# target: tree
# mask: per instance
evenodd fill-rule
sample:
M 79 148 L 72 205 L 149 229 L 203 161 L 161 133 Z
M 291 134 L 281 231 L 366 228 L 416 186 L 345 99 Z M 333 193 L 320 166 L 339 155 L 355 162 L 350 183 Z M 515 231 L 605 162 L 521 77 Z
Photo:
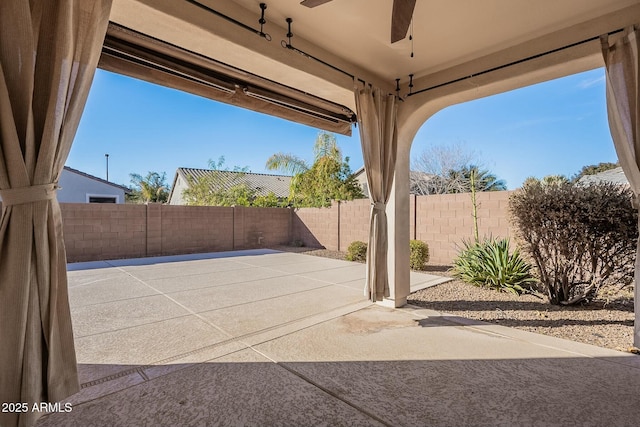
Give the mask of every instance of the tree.
M 133 186 L 132 196 L 130 196 L 130 200 L 137 202 L 148 203 L 163 203 L 167 202 L 169 194 L 169 187 L 166 182 L 166 172 L 159 173 L 149 171 L 145 177 L 138 174 L 132 173 L 130 174 L 131 182 Z
M 216 184 L 211 184 L 222 180 L 221 176 L 207 176 L 196 180 L 191 178 L 189 188 L 183 191 L 183 196 L 188 206 L 250 206 L 255 196 L 255 190 L 244 183 L 235 184 L 228 188 L 222 188 L 216 187 Z
M 410 186 L 412 192 L 423 195 L 432 194 L 440 194 L 463 193 L 471 191 L 471 175 L 475 172 L 475 191 L 499 191 L 506 190 L 506 183 L 485 169 L 481 169 L 478 165 L 478 156 L 475 152 L 467 150 L 460 144 L 455 144 L 448 146 L 432 146 L 428 148 L 412 161 L 412 172 L 410 176 Z
M 478 156 L 476 152 L 469 150 L 459 143 L 448 145 L 430 145 L 412 161 L 411 169 L 422 172 L 428 175 L 444 177 L 449 175 L 450 171 L 459 170 L 466 166 L 474 163 L 478 163 Z
M 250 206 L 255 198 L 257 190 L 249 186 L 244 179 L 248 167 L 240 167 L 236 166 L 231 170 L 225 166 L 225 159 L 222 155 L 217 162 L 210 159 L 208 162 L 209 169 L 214 172 L 203 176 L 198 179 L 189 178 L 189 187 L 183 191 L 183 196 L 188 206 Z
M 476 161 L 477 157 L 476 153 L 468 150 L 460 143 L 449 145 L 430 145 L 420 154 L 412 160 L 410 179 L 410 190 L 414 193 L 423 195 L 432 194 L 447 194 L 456 192 L 460 192 L 462 186 L 460 182 L 451 179 L 455 176 L 452 172 L 458 170 Z
M 597 174 L 609 170 L 614 169 L 620 166 L 619 163 L 603 162 L 594 165 L 588 165 L 583 167 L 572 179 L 573 181 L 577 181 L 584 176 Z
M 337 144 L 335 136 L 329 133 L 321 131 L 318 136 L 314 145 L 314 163 L 310 166 L 301 158 L 291 154 L 279 153 L 274 154 L 267 160 L 266 168 L 270 170 L 279 170 L 293 175 L 290 188 L 289 201 L 295 207 L 323 207 L 330 206 L 332 200 L 350 200 L 363 197 L 363 193 L 350 168 L 348 157 L 343 160 L 342 154 Z
M 277 197 L 274 192 L 270 191 L 267 195 L 262 195 L 255 197 L 252 203 L 252 206 L 259 207 L 285 207 L 287 202 L 284 202 Z
M 471 192 L 472 186 L 475 191 L 483 192 L 490 191 L 502 191 L 506 190 L 506 184 L 504 180 L 499 179 L 489 171 L 485 169 L 481 169 L 476 165 L 468 165 L 456 170 L 450 171 L 449 176 L 450 181 L 458 183 L 456 186 L 451 186 L 451 193 Z
M 561 185 L 565 183 L 569 183 L 570 181 L 566 176 L 562 175 L 548 175 L 540 179 L 533 177 L 527 177 L 523 183 L 522 188 L 529 186 L 535 185 L 548 186 L 557 186 Z

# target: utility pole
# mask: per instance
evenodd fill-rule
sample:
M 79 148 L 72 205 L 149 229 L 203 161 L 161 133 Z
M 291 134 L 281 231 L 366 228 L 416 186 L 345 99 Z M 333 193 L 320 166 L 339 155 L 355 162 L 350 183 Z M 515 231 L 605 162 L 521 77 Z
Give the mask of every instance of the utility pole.
M 106 181 L 109 181 L 109 154 L 105 154 L 106 162 Z

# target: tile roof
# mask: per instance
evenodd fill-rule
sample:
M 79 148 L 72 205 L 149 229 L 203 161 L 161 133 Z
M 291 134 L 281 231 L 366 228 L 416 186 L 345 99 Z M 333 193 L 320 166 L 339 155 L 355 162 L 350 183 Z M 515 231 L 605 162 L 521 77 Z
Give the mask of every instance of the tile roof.
M 197 180 L 203 177 L 216 175 L 222 178 L 216 180 L 225 190 L 233 186 L 241 183 L 245 183 L 250 187 L 256 189 L 257 195 L 266 195 L 272 192 L 278 197 L 283 198 L 288 197 L 291 180 L 292 176 L 262 174 L 247 172 L 220 171 L 204 169 L 184 168 L 178 168 L 177 173 L 181 175 L 188 180 L 190 178 Z

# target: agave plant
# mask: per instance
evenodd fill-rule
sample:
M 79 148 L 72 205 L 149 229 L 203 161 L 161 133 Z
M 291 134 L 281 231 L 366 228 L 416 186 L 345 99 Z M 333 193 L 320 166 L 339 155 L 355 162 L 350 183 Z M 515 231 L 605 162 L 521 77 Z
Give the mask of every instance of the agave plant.
M 478 286 L 484 286 L 498 290 L 520 294 L 531 291 L 531 287 L 536 281 L 530 273 L 531 266 L 523 260 L 517 248 L 510 252 L 509 238 L 500 239 L 486 238 L 482 241 L 463 241 L 463 247 L 455 261 L 452 270 L 453 275 L 465 282 Z

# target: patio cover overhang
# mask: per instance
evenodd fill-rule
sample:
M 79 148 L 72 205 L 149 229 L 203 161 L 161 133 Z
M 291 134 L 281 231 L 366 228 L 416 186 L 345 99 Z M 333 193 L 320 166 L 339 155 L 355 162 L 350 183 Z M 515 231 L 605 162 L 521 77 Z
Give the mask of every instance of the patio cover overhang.
M 637 22 L 640 8 L 638 0 L 573 0 L 560 2 L 544 0 L 533 3 L 522 0 L 478 2 L 473 1 L 451 2 L 444 0 L 419 1 L 414 11 L 413 44 L 407 38 L 391 45 L 389 40 L 392 1 L 334 0 L 314 8 L 302 7 L 298 1 L 276 0 L 266 2 L 264 32 L 272 37 L 270 41 L 216 14 L 217 12 L 256 30 L 261 29 L 258 21 L 261 12 L 258 0 L 215 1 L 209 0 L 114 0 L 110 20 L 114 23 L 246 72 L 338 104 L 355 111 L 353 76 L 395 94 L 395 79 L 400 78 L 402 98 L 408 94 L 409 75 L 413 75 L 413 92 L 479 73 L 579 43 Z M 562 75 L 603 65 L 597 42 L 564 50 L 556 62 L 563 65 Z M 327 63 L 322 64 L 283 46 L 288 41 L 296 48 Z M 565 65 L 569 61 L 590 56 L 591 60 L 572 67 Z M 288 39 L 286 18 L 292 18 L 292 39 Z M 530 72 L 543 67 L 539 64 L 527 63 Z M 441 98 L 443 94 L 430 91 L 428 99 Z M 520 85 L 531 84 L 536 79 L 522 79 Z M 483 83 L 472 81 L 474 88 Z
M 152 71 L 140 64 L 102 56 L 103 67 L 319 127 L 341 115 L 342 133 L 358 109 L 353 86 L 364 100 L 369 86 L 377 101 L 365 108 L 374 113 L 365 121 L 380 138 L 363 138 L 365 163 L 371 163 L 367 175 L 378 175 L 379 197 L 373 207 L 385 224 L 387 238 L 376 239 L 388 243 L 389 288 L 383 298 L 395 307 L 405 304 L 409 290 L 408 248 L 409 233 L 409 148 L 418 129 L 431 115 L 446 106 L 604 65 L 599 36 L 611 33 L 610 42 L 621 36 L 620 30 L 640 23 L 640 0 L 517 0 L 461 1 L 433 0 L 417 2 L 413 18 L 413 44 L 406 40 L 393 44 L 389 42 L 392 1 L 336 0 L 311 9 L 290 0 L 268 1 L 263 32 L 271 35 L 271 41 L 237 24 L 259 29 L 260 8 L 257 0 L 216 1 L 210 0 L 114 0 L 108 18 L 113 28 L 128 29 L 163 47 L 152 59 L 166 61 L 171 77 L 160 67 Z M 29 187 L 25 194 L 6 193 L 15 205 L 38 208 L 34 241 L 17 246 L 8 233 L 17 236 L 18 217 L 10 218 L 11 206 L 3 205 L 0 239 L 0 262 L 5 265 L 11 251 L 24 250 L 25 268 L 9 263 L 9 276 L 0 283 L 3 301 L 16 301 L 15 307 L 42 307 L 66 297 L 66 281 L 60 278 L 60 288 L 48 289 L 49 267 L 43 267 L 49 251 L 37 252 L 47 237 L 41 224 L 48 221 L 51 250 L 60 258 L 59 214 L 55 200 L 55 183 L 74 134 L 100 48 L 96 31 L 107 29 L 103 9 L 108 10 L 110 0 L 102 0 L 92 9 L 82 0 L 57 0 L 50 3 L 4 0 L 0 8 L 0 53 L 9 94 L 2 105 L 2 156 L 0 190 Z M 12 401 L 57 398 L 73 390 L 71 377 L 55 380 L 51 367 L 34 373 L 45 380 L 34 379 L 28 367 L 17 368 L 4 362 L 15 359 L 4 346 L 2 375 L 19 368 L 24 383 L 42 383 L 45 390 L 35 397 L 19 387 Z M 60 318 L 50 317 L 60 325 L 60 331 L 43 320 L 45 355 L 56 345 L 60 333 L 69 339 L 68 318 L 64 319 L 65 304 L 60 303 Z M 217 94 L 249 88 L 251 101 L 226 100 Z M 282 47 L 288 42 L 285 18 L 293 18 L 291 43 L 298 51 Z M 40 158 L 30 145 L 34 140 L 33 108 L 35 104 L 35 143 L 43 156 L 52 142 L 52 154 Z M 8 291 L 28 287 L 39 292 L 41 302 L 25 297 L 27 293 Z M 400 102 L 396 105 L 385 94 L 396 94 L 396 79 L 400 79 Z M 2 337 L 13 335 L 4 329 L 12 315 L 3 309 Z M 376 158 L 371 152 L 372 142 L 390 152 Z M 49 75 L 40 63 L 44 60 L 62 74 Z M 49 84 L 46 78 L 64 80 L 69 88 Z M 45 103 L 32 102 L 45 92 L 52 93 Z M 64 363 L 64 350 L 48 362 Z M 378 257 L 371 269 L 381 269 L 384 257 Z M 25 97 L 17 87 L 36 89 Z M 66 384 L 52 393 L 50 384 Z M 15 122 L 17 133 L 10 133 L 9 124 Z M 40 184 L 43 195 L 30 191 Z M 25 68 L 18 58 L 30 58 Z M 87 66 L 67 69 L 64 64 Z M 50 263 L 56 275 L 59 264 Z M 23 31 L 30 24 L 34 31 Z M 40 33 L 56 37 L 37 37 Z M 60 51 L 61 56 L 47 54 Z

